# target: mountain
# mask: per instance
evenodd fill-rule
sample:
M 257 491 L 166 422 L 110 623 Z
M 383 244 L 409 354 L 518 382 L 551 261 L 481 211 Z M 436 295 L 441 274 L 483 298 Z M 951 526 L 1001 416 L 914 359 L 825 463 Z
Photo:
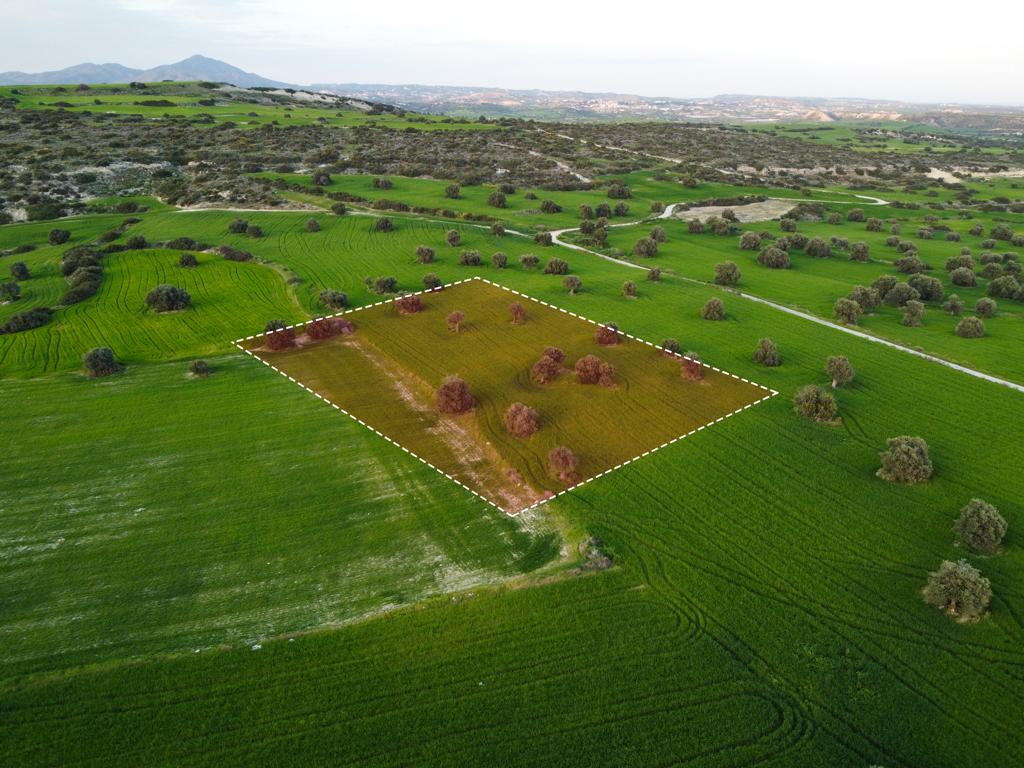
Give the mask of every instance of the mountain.
M 195 55 L 181 61 L 144 70 L 126 67 L 115 63 L 100 64 L 86 63 L 59 70 L 39 73 L 28 73 L 13 71 L 0 73 L 0 85 L 127 83 L 131 81 L 156 82 L 161 80 L 226 82 L 243 87 L 289 87 L 289 84 L 265 78 L 257 74 L 244 71 L 225 62 L 200 55 Z

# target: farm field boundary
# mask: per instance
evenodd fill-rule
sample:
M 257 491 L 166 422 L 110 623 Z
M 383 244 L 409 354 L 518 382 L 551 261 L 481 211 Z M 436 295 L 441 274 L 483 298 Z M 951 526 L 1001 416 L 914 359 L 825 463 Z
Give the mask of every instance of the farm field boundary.
M 720 410 L 703 423 L 682 424 L 692 428 L 665 440 L 664 430 L 653 447 L 640 451 L 626 459 L 616 458 L 615 463 L 556 492 L 550 491 L 541 499 L 513 507 L 507 503 L 502 505 L 476 490 L 438 465 L 401 442 L 397 435 L 389 435 L 354 413 L 350 403 L 345 407 L 328 394 L 304 381 L 302 374 L 296 376 L 250 349 L 251 343 L 273 333 L 300 331 L 311 323 L 356 313 L 394 303 L 396 297 L 275 329 L 237 339 L 232 342 L 238 349 L 261 362 L 290 381 L 384 439 L 493 507 L 513 517 L 569 492 L 727 419 L 778 394 L 776 390 L 699 360 L 693 360 L 703 368 L 716 373 L 720 377 L 728 377 L 757 390 L 761 396 L 750 400 L 725 413 Z M 467 283 L 479 282 L 582 321 L 597 328 L 605 326 L 579 314 L 478 276 L 474 276 L 439 288 L 429 289 L 406 295 L 420 295 L 434 293 Z M 619 335 L 681 361 L 686 356 L 673 352 L 666 352 L 660 346 L 631 334 L 619 330 Z

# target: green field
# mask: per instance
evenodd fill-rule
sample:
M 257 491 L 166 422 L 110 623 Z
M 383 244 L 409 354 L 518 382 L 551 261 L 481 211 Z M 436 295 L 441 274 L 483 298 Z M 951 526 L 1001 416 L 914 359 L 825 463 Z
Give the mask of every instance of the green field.
M 513 514 L 566 487 L 584 481 L 771 395 L 769 391 L 703 365 L 702 381 L 683 381 L 678 359 L 625 336 L 617 345 L 599 346 L 593 324 L 483 281 L 473 280 L 454 287 L 422 295 L 423 311 L 404 316 L 389 303 L 346 315 L 357 325 L 353 333 L 317 342 L 305 342 L 295 349 L 269 350 L 264 335 L 243 344 L 264 362 L 309 388 Z M 440 416 L 434 408 L 435 391 L 447 375 L 458 375 L 468 383 L 477 403 L 472 412 L 458 416 Z M 572 369 L 575 361 L 589 354 L 615 366 L 614 386 L 576 384 Z M 503 423 L 505 411 L 514 403 L 523 403 L 539 413 L 541 430 L 524 440 L 509 434 Z M 547 346 L 556 346 L 566 353 L 563 371 L 554 382 L 542 385 L 530 380 L 529 369 Z M 557 446 L 569 446 L 579 461 L 576 479 L 568 484 L 549 475 L 547 454 Z M 508 306 L 518 300 L 526 306 L 526 322 L 512 325 Z M 463 312 L 467 320 L 458 332 L 450 331 L 445 320 L 454 310 Z
M 257 260 L 237 265 L 205 252 L 192 273 L 176 267 L 177 251 L 148 249 L 104 256 L 101 292 L 33 331 L 0 337 L 0 405 L 10 443 L 0 486 L 0 756 L 11 765 L 515 765 L 1016 766 L 1024 762 L 1020 709 L 1024 658 L 1021 445 L 1021 394 L 684 278 L 711 279 L 713 264 L 731 257 L 743 267 L 741 289 L 826 314 L 837 295 L 893 267 L 797 257 L 794 270 L 768 274 L 729 238 L 684 235 L 675 221 L 655 263 L 667 269 L 658 283 L 629 266 L 469 225 L 394 215 L 395 232 L 375 233 L 371 216 L 282 213 L 241 213 L 266 233 L 257 239 L 227 233 L 232 211 L 152 211 L 130 229 L 155 243 L 181 236 L 251 250 Z M 258 330 L 273 317 L 295 322 L 324 313 L 316 298 L 322 289 L 345 290 L 353 307 L 380 301 L 363 279 L 393 274 L 402 290 L 419 290 L 428 271 L 447 283 L 478 275 L 655 342 L 671 336 L 708 362 L 781 392 L 760 405 L 572 491 L 514 521 L 234 348 L 227 340 Z M 52 223 L 0 226 L 0 249 L 31 241 L 41 247 L 20 256 L 33 273 L 20 301 L 0 308 L 0 320 L 28 305 L 52 305 L 63 289 L 57 267 L 63 251 L 117 225 L 121 217 L 86 216 L 63 221 L 73 238 L 61 248 L 43 245 Z M 988 615 L 976 624 L 959 624 L 925 604 L 919 590 L 941 560 L 968 557 L 991 580 L 994 597 Z M 956 544 L 951 525 L 959 509 L 975 495 L 996 504 L 1011 526 L 1001 554 L 975 557 Z M 1019 364 L 947 344 L 949 321 L 932 308 L 923 329 L 898 329 L 888 311 L 864 320 L 868 329 L 1011 375 Z M 847 354 L 858 377 L 838 393 L 840 423 L 815 425 L 793 414 L 791 395 L 806 383 L 826 384 L 825 358 Z M 919 434 L 929 441 L 936 476 L 923 486 L 892 486 L 874 475 L 886 438 Z M 161 280 L 189 288 L 194 306 L 159 317 L 143 309 L 142 296 Z M 109 379 L 87 379 L 78 370 L 83 349 L 108 343 L 127 368 Z M 566 258 L 584 289 L 567 295 L 561 279 L 518 264 L 523 253 Z M 1006 343 L 1003 359 L 1020 357 L 1008 339 L 1020 318 L 1007 306 L 977 348 Z M 581 567 L 580 544 L 594 536 L 615 566 L 596 573 Z M 458 266 L 462 249 L 507 253 L 509 268 Z M 756 343 L 768 335 L 778 344 L 783 365 L 764 369 L 751 359 Z M 711 295 L 724 298 L 726 321 L 704 321 L 699 309 Z M 920 252 L 940 276 L 948 244 L 930 241 Z M 190 378 L 187 363 L 202 355 L 214 368 L 209 379 Z M 801 230 L 862 238 L 852 227 L 805 224 Z M 631 247 L 639 232 L 612 230 L 613 245 Z M 419 243 L 436 249 L 436 263 L 416 263 Z M 439 372 L 442 363 L 419 352 L 417 365 Z M 638 299 L 621 295 L 625 280 L 639 280 Z M 453 226 L 463 237 L 457 249 L 444 244 Z M 311 214 L 323 224 L 320 233 L 304 230 Z M 889 253 L 872 241 L 874 259 Z

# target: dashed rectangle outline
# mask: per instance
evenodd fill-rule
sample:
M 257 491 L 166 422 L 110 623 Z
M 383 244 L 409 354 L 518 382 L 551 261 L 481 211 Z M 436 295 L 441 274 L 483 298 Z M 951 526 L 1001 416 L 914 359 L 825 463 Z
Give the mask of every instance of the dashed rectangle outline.
M 318 317 L 271 331 L 254 334 L 234 340 L 232 344 L 246 354 L 260 362 L 409 455 L 416 459 L 499 511 L 511 517 L 535 509 L 540 506 L 681 440 L 704 430 L 777 395 L 778 391 L 733 373 L 697 360 L 701 366 L 759 388 L 768 393 L 763 397 L 663 443 L 537 502 L 514 512 L 510 512 L 369 424 L 244 347 L 243 343 L 272 333 L 299 328 L 318 321 L 350 314 L 395 302 L 400 296 Z M 479 276 L 472 276 L 446 285 L 402 295 L 421 295 L 451 288 L 471 281 L 478 280 L 533 302 L 559 311 L 599 327 L 604 325 L 579 314 Z M 656 344 L 620 330 L 620 334 L 630 339 L 681 359 L 686 356 L 675 352 L 668 352 Z

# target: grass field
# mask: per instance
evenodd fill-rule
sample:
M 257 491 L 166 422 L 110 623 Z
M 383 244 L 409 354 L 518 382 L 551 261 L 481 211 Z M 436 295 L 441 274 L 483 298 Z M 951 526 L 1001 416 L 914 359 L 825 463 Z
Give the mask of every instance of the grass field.
M 682 280 L 685 269 L 708 280 L 706 265 L 719 260 L 672 231 L 660 258 L 671 271 L 626 300 L 620 286 L 641 272 L 596 257 L 460 225 L 464 246 L 444 246 L 448 224 L 395 217 L 396 232 L 376 235 L 367 216 L 320 216 L 322 232 L 305 233 L 306 213 L 247 213 L 267 234 L 257 241 L 227 234 L 233 212 L 148 212 L 134 228 L 152 241 L 184 235 L 252 250 L 259 259 L 230 277 L 211 259 L 198 267 L 210 303 L 164 318 L 141 315 L 130 286 L 158 279 L 170 253 L 144 250 L 106 260 L 103 291 L 52 325 L 2 342 L 0 405 L 11 441 L 0 485 L 3 569 L 0 573 L 0 753 L 7 764 L 378 765 L 748 765 L 1018 766 L 1024 761 L 1019 702 L 1024 698 L 1024 609 L 1020 453 L 1024 435 L 1020 394 L 727 294 L 725 322 L 703 321 L 698 309 L 720 289 Z M 320 289 L 346 290 L 354 307 L 380 300 L 363 286 L 365 276 L 394 275 L 404 290 L 418 290 L 427 271 L 447 282 L 479 275 L 654 341 L 672 336 L 713 364 L 781 391 L 782 395 L 554 500 L 513 521 L 269 370 L 189 325 L 200 320 L 220 333 L 236 326 L 214 306 L 238 306 L 239 336 L 274 317 L 298 320 L 324 312 L 315 299 Z M 941 560 L 969 557 L 993 583 L 991 613 L 977 624 L 958 624 L 923 603 L 919 589 Z M 66 322 L 67 332 L 91 339 L 107 318 L 120 325 L 115 352 L 131 361 L 124 373 L 101 381 L 81 377 L 73 353 L 44 362 L 10 351 Z M 833 353 L 849 355 L 858 377 L 838 394 L 841 422 L 834 428 L 805 422 L 792 413 L 791 394 L 807 383 L 825 383 L 824 359 Z M 1001 555 L 972 557 L 954 542 L 952 519 L 973 495 L 997 505 L 1011 526 Z M 930 445 L 936 476 L 920 487 L 891 486 L 874 476 L 886 437 L 920 433 Z M 584 289 L 570 297 L 557 278 L 517 265 L 524 252 L 565 257 Z M 614 569 L 576 575 L 576 544 L 591 535 L 614 557 Z M 63 249 L 43 246 L 21 258 L 40 274 L 40 302 L 60 285 L 44 274 Z M 509 269 L 459 267 L 461 248 L 509 254 Z M 882 270 L 835 259 L 799 267 L 781 280 L 827 279 L 826 268 Z M 46 226 L 0 226 L 0 245 L 45 241 Z M 67 220 L 74 245 L 110 228 L 110 216 Z M 782 366 L 762 369 L 750 356 L 763 335 L 778 342 Z M 189 379 L 186 361 L 202 353 L 214 366 L 210 379 Z M 420 242 L 438 250 L 435 264 L 417 265 L 413 251 Z M 823 289 L 778 283 L 760 287 L 811 297 Z M 742 254 L 731 237 L 719 253 Z
M 512 514 L 568 487 L 591 478 L 769 396 L 771 391 L 703 365 L 702 381 L 683 381 L 677 358 L 624 336 L 619 344 L 601 347 L 595 340 L 596 325 L 477 279 L 422 295 L 423 311 L 404 316 L 390 303 L 346 314 L 356 325 L 354 333 L 279 351 L 268 349 L 264 335 L 245 343 L 260 359 L 318 393 Z M 436 390 L 447 375 L 458 375 L 468 383 L 477 402 L 472 412 L 458 416 L 439 416 L 434 402 Z M 577 384 L 571 370 L 575 361 L 590 353 L 615 366 L 615 383 L 611 386 Z M 540 418 L 540 430 L 525 440 L 509 434 L 503 422 L 506 409 L 517 401 L 535 409 Z M 557 346 L 567 355 L 557 380 L 543 386 L 530 380 L 530 368 L 547 346 Z M 566 482 L 550 476 L 547 455 L 556 446 L 569 446 L 579 461 L 576 479 Z M 517 326 L 510 321 L 509 305 L 516 300 L 525 304 L 527 321 Z M 463 311 L 467 320 L 457 333 L 449 330 L 446 319 L 452 311 Z

